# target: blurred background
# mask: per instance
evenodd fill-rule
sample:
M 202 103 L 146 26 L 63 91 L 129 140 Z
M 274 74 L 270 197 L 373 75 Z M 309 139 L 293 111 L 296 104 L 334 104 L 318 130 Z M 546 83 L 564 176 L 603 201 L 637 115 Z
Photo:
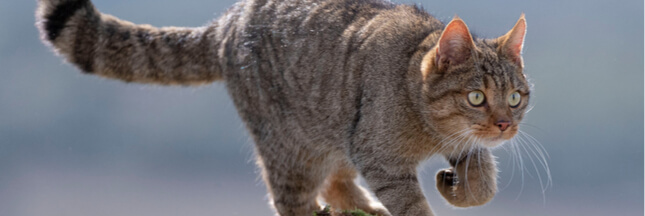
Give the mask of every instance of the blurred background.
M 252 144 L 222 83 L 198 87 L 163 87 L 124 83 L 81 74 L 41 43 L 34 22 L 35 0 L 7 0 L 0 8 L 0 216 L 56 216 L 223 215 L 273 215 L 267 203 L 266 192 L 254 165 Z M 549 153 L 548 163 L 553 185 L 543 190 L 548 175 L 531 151 L 519 151 L 524 159 L 524 168 L 519 168 L 508 151 L 501 147 L 494 152 L 499 157 L 500 191 L 493 201 L 483 207 L 460 209 L 451 208 L 435 191 L 434 173 L 448 164 L 440 158 L 433 158 L 421 168 L 424 191 L 437 215 L 643 215 L 643 1 L 577 0 L 520 1 L 498 0 L 483 1 L 407 0 L 402 3 L 420 4 L 429 12 L 446 23 L 457 13 L 477 36 L 491 38 L 500 36 L 510 30 L 523 11 L 529 24 L 524 53 L 526 72 L 536 87 L 532 95 L 533 110 L 527 115 L 522 130 L 536 138 Z M 146 23 L 158 26 L 200 26 L 217 17 L 236 1 L 191 0 L 183 1 L 159 0 L 94 0 L 95 5 L 102 11 L 136 23 Z

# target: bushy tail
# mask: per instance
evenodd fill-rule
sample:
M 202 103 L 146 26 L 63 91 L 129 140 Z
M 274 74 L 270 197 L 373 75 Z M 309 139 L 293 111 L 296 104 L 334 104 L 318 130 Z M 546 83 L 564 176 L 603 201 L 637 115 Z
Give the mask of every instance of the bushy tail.
M 219 64 L 219 45 L 216 24 L 198 28 L 167 27 L 157 28 L 147 25 L 137 25 L 97 11 L 90 0 L 39 0 L 36 16 L 37 24 L 42 40 L 51 45 L 56 51 L 85 72 L 128 82 L 189 85 L 207 83 L 222 79 L 222 73 Z

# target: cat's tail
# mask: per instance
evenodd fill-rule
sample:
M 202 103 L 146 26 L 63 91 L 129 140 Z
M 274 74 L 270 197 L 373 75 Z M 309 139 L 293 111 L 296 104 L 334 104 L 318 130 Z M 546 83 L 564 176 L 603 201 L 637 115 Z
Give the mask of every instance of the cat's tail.
M 36 13 L 37 27 L 40 31 L 42 40 L 53 47 L 55 51 L 86 73 L 93 74 L 129 82 L 188 85 L 208 83 L 223 79 L 219 59 L 219 44 L 216 24 L 199 28 L 166 27 L 162 28 L 156 28 L 149 25 L 137 25 L 97 11 L 90 0 L 38 0 L 38 8 Z

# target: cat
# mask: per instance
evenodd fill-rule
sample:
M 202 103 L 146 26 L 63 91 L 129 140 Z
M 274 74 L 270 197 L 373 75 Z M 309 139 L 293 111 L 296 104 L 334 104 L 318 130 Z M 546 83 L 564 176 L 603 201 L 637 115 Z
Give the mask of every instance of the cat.
M 417 166 L 432 155 L 444 155 L 451 167 L 437 172 L 436 188 L 450 204 L 459 207 L 479 206 L 490 202 L 497 190 L 495 161 L 490 150 L 515 136 L 529 102 L 530 87 L 523 73 L 522 49 L 526 30 L 526 22 L 523 14 L 511 30 L 497 39 L 474 39 L 463 20 L 456 16 L 446 25 L 417 6 L 397 4 L 382 0 L 244 0 L 234 5 L 218 19 L 206 26 L 194 28 L 174 27 L 157 28 L 147 25 L 137 25 L 99 12 L 89 0 L 39 0 L 36 17 L 42 40 L 85 73 L 130 82 L 170 85 L 198 85 L 217 81 L 224 82 L 240 115 L 254 140 L 257 162 L 271 199 L 271 205 L 280 216 L 309 215 L 319 209 L 318 196 L 334 209 L 360 209 L 372 214 L 401 216 L 434 215 L 421 190 L 417 174 Z M 360 174 L 382 205 L 373 205 L 366 190 L 354 182 Z

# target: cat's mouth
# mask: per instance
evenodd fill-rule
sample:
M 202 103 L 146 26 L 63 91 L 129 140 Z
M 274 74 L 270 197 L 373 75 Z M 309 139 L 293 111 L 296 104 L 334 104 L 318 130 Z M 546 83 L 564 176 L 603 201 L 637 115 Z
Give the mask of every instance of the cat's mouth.
M 496 147 L 513 138 L 517 132 L 516 128 L 512 129 L 514 130 L 500 131 L 474 131 L 471 135 L 475 137 L 479 142 L 478 143 L 483 146 L 491 148 L 492 147 Z
M 478 128 L 472 131 L 470 135 L 477 140 L 477 144 L 483 147 L 491 148 L 499 146 L 503 144 L 507 141 L 513 138 L 517 132 L 516 128 L 509 130 L 503 131 L 495 130 L 496 128 Z
M 502 144 L 506 141 L 509 140 L 504 138 L 504 133 L 500 133 L 499 135 L 494 137 L 480 138 L 482 141 L 480 144 L 486 147 L 492 148 L 490 147 L 496 147 Z

